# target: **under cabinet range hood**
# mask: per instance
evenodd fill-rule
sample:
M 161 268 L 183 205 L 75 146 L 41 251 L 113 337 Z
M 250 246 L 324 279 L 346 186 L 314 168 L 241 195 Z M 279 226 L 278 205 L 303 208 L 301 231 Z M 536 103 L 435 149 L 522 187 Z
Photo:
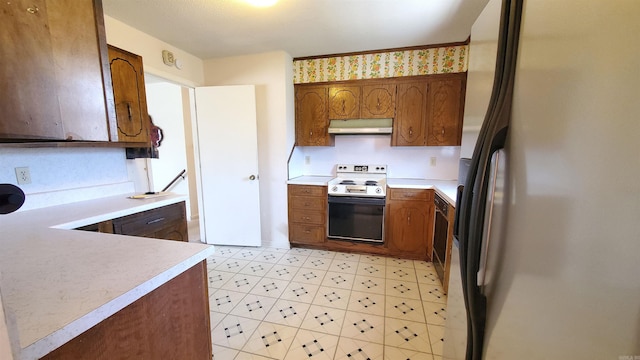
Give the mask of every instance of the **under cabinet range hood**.
M 331 120 L 328 130 L 330 134 L 392 134 L 392 118 L 383 118 L 381 119 L 358 119 L 336 120 Z

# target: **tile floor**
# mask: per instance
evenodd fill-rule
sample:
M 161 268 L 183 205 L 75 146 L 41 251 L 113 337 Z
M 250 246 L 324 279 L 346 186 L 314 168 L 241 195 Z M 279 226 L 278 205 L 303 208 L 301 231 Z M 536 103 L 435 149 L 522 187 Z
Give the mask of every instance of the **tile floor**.
M 276 359 L 297 360 L 310 358 L 317 359 L 395 360 L 400 359 L 423 360 L 441 360 L 446 298 L 431 263 L 366 255 L 304 249 L 282 249 L 217 246 L 216 254 L 207 260 L 214 360 Z

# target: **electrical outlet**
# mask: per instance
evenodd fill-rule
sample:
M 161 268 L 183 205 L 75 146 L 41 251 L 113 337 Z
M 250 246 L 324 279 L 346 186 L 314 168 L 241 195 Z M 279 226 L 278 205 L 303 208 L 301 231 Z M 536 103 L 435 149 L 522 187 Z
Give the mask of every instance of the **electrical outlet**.
M 438 158 L 434 157 L 431 157 L 430 160 L 430 165 L 433 167 L 437 166 L 436 165 L 436 159 Z
M 15 170 L 18 185 L 30 184 L 31 182 L 31 178 L 30 171 L 28 167 L 16 167 Z

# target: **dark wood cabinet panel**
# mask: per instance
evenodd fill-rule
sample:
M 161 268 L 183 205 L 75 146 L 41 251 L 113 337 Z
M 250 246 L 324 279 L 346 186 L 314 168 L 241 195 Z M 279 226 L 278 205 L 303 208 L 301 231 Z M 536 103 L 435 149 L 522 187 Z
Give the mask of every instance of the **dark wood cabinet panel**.
M 343 86 L 339 87 L 329 87 L 329 119 L 356 119 L 360 117 L 360 109 L 361 87 L 357 86 Z
M 111 75 L 115 105 L 117 122 L 117 141 L 124 142 L 131 142 L 148 143 L 150 123 L 147 106 L 142 57 L 113 46 L 109 45 L 108 50 Z
M 114 229 L 114 233 L 126 235 L 184 241 L 188 241 L 185 202 L 177 203 L 118 218 L 112 220 Z
M 328 130 L 329 121 L 328 114 L 328 87 L 324 86 L 309 86 L 301 87 L 297 86 L 295 89 L 295 123 L 296 145 L 301 146 L 332 146 L 334 143 L 334 138 L 329 135 Z
M 51 1 L 41 0 L 29 1 L 17 0 L 2 4 L 3 18 L 0 24 L 0 38 L 2 42 L 0 49 L 0 87 L 2 95 L 0 99 L 0 140 L 6 141 L 19 140 L 64 140 L 109 141 L 109 123 L 115 120 L 110 97 L 111 87 L 110 80 L 104 76 L 106 44 L 101 0 L 65 0 Z
M 184 201 L 178 203 L 172 204 L 149 210 L 110 220 L 77 228 L 77 230 L 91 231 L 153 238 L 169 240 L 188 241 L 188 228 L 186 216 L 186 206 Z
M 401 82 L 397 84 L 396 116 L 393 125 L 392 146 L 426 146 L 426 140 L 427 130 L 426 126 L 428 81 L 419 81 Z
M 212 358 L 211 332 L 207 281 L 206 262 L 203 261 L 96 325 L 42 358 L 47 360 L 62 359 L 194 359 L 208 360 Z
M 289 239 L 292 244 L 324 244 L 326 240 L 327 197 L 327 186 L 293 185 L 288 185 L 288 208 L 289 230 Z
M 427 146 L 459 146 L 461 143 L 462 127 L 462 118 L 464 106 L 465 84 L 466 77 L 462 74 L 456 74 L 443 79 L 438 79 L 430 81 L 428 99 L 427 134 Z

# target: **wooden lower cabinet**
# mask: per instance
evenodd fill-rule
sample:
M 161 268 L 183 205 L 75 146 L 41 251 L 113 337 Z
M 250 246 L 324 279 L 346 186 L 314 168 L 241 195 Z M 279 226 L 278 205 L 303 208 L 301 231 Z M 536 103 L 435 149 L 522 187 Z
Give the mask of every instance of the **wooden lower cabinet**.
M 299 185 L 289 185 L 288 187 L 288 207 L 289 229 L 289 238 L 291 244 L 323 244 L 326 240 L 327 186 Z
M 118 234 L 171 240 L 188 241 L 185 201 L 173 204 L 130 215 L 112 220 L 114 228 L 114 233 Z
M 212 354 L 206 263 L 202 261 L 161 286 L 96 325 L 42 358 L 47 360 L 62 359 L 110 359 L 192 359 L 211 360 Z
M 386 222 L 386 239 L 389 255 L 407 258 L 426 260 L 431 260 L 434 206 L 433 201 L 433 190 L 413 189 L 388 189 L 386 209 L 387 213 Z
M 327 239 L 327 187 L 312 185 L 294 185 L 288 184 L 288 195 L 289 233 L 290 245 L 304 247 L 337 251 L 373 254 L 377 255 L 430 261 L 433 247 L 434 190 L 430 189 L 410 189 L 388 188 L 385 215 L 385 244 L 375 244 L 364 242 Z
M 122 217 L 102 222 L 81 227 L 77 230 L 92 231 L 161 239 L 183 241 L 188 241 L 188 227 L 186 217 L 186 206 L 184 201 L 164 206 Z

